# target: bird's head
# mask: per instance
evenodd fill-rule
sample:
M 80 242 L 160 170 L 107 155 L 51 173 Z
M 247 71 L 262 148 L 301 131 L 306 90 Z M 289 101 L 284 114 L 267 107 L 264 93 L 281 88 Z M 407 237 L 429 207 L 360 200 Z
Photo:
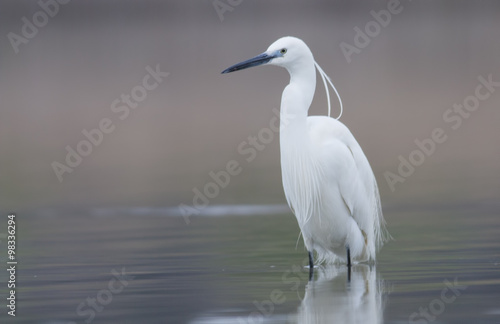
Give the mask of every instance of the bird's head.
M 315 61 L 311 51 L 308 47 L 302 40 L 295 37 L 287 36 L 279 39 L 270 45 L 265 52 L 247 60 L 234 65 L 221 72 L 223 74 L 245 69 L 256 66 L 263 65 L 274 65 L 283 67 L 287 69 L 291 78 L 295 75 L 297 79 L 306 80 L 305 84 L 309 86 L 314 95 L 316 80 L 316 68 L 320 75 L 324 85 L 326 93 L 328 105 L 328 116 L 330 116 L 331 108 L 329 92 L 327 82 L 334 90 L 339 100 L 340 108 L 340 113 L 337 119 L 342 115 L 343 108 L 342 101 L 338 92 L 328 76 Z
M 295 37 L 288 36 L 279 39 L 270 45 L 265 52 L 247 60 L 234 65 L 221 72 L 224 74 L 260 65 L 274 65 L 284 67 L 290 70 L 295 65 L 304 61 L 305 58 L 311 58 L 313 63 L 314 62 L 312 54 L 306 44 L 301 40 Z

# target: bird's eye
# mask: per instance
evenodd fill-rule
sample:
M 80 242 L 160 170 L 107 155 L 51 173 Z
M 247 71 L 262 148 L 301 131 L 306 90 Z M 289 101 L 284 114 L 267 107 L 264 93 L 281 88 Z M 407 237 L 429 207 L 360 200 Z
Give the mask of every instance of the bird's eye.
M 287 49 L 285 48 L 281 49 L 280 52 L 281 54 L 285 54 L 287 51 Z

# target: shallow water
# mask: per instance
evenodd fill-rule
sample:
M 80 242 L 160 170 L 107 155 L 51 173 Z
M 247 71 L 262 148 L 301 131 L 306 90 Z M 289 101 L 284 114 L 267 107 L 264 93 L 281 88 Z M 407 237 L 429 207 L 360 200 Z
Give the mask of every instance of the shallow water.
M 16 323 L 340 323 L 500 323 L 500 269 L 498 205 L 475 205 L 452 209 L 446 206 L 386 209 L 386 216 L 393 239 L 382 249 L 376 265 L 354 265 L 349 280 L 345 266 L 321 266 L 316 269 L 314 279 L 309 282 L 302 240 L 296 245 L 298 230 L 294 216 L 272 205 L 268 214 L 248 215 L 244 208 L 215 207 L 222 215 L 224 210 L 232 210 L 233 214 L 217 217 L 194 217 L 188 226 L 182 217 L 170 215 L 171 210 L 93 210 L 84 212 L 52 211 L 28 215 L 18 214 L 18 306 Z

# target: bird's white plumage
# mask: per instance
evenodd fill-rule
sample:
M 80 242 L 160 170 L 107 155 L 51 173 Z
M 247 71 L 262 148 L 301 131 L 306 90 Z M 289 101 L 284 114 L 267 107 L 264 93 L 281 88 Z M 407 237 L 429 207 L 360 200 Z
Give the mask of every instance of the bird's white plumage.
M 264 64 L 281 66 L 287 69 L 290 75 L 290 82 L 283 91 L 281 102 L 280 148 L 283 186 L 288 203 L 296 217 L 307 249 L 317 251 L 319 261 L 333 262 L 337 260 L 346 260 L 346 248 L 350 249 L 351 257 L 354 262 L 375 260 L 377 248 L 381 246 L 387 237 L 376 180 L 370 165 L 359 144 L 346 126 L 338 120 L 325 116 L 307 116 L 314 95 L 316 86 L 316 66 L 324 80 L 324 73 L 314 60 L 312 53 L 303 41 L 294 37 L 284 37 L 271 44 L 266 52 L 255 58 L 266 58 Z M 244 61 L 242 69 L 248 67 L 248 61 Z M 229 68 L 226 72 L 236 70 Z

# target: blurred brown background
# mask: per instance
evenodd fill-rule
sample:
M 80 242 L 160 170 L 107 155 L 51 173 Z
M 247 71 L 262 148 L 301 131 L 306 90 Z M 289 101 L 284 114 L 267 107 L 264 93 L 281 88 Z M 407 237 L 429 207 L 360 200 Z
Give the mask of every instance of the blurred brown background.
M 403 204 L 496 202 L 500 195 L 500 87 L 454 131 L 443 119 L 444 112 L 474 93 L 480 75 L 500 82 L 500 3 L 496 1 L 401 1 L 401 11 L 348 63 L 340 47 L 341 42 L 354 44 L 355 26 L 363 29 L 373 18 L 370 12 L 388 9 L 385 1 L 352 2 L 348 1 L 243 1 L 219 16 L 213 1 L 74 1 L 59 6 L 58 11 L 27 43 L 20 44 L 16 55 L 8 36 L 10 32 L 22 36 L 23 16 L 30 21 L 42 7 L 35 1 L 4 1 L 0 6 L 0 167 L 0 205 L 7 210 L 34 210 L 63 206 L 175 206 L 192 201 L 194 187 L 201 188 L 210 181 L 209 172 L 223 170 L 228 160 L 237 160 L 244 170 L 209 204 L 249 204 L 286 203 L 282 195 L 278 136 L 249 164 L 237 149 L 239 144 L 268 126 L 273 115 L 272 108 L 279 108 L 281 93 L 288 80 L 287 71 L 275 67 L 258 68 L 227 75 L 219 74 L 224 68 L 262 52 L 276 39 L 289 34 L 301 38 L 309 45 L 317 61 L 330 76 L 341 93 L 346 108 L 342 119 L 358 139 L 374 169 L 385 206 Z M 84 138 L 82 131 L 96 128 L 104 117 L 111 119 L 115 128 L 88 156 L 59 182 L 50 163 L 65 161 L 67 144 L 73 148 Z M 393 193 L 383 176 L 386 171 L 397 173 L 399 154 L 407 158 L 416 147 L 413 140 L 428 138 L 436 127 L 442 128 L 448 137 L 404 182 L 396 184 Z M 147 67 L 159 65 L 161 71 L 171 73 L 122 121 L 110 108 L 113 101 L 142 83 Z M 318 88 L 310 114 L 326 114 L 326 100 L 319 81 Z

